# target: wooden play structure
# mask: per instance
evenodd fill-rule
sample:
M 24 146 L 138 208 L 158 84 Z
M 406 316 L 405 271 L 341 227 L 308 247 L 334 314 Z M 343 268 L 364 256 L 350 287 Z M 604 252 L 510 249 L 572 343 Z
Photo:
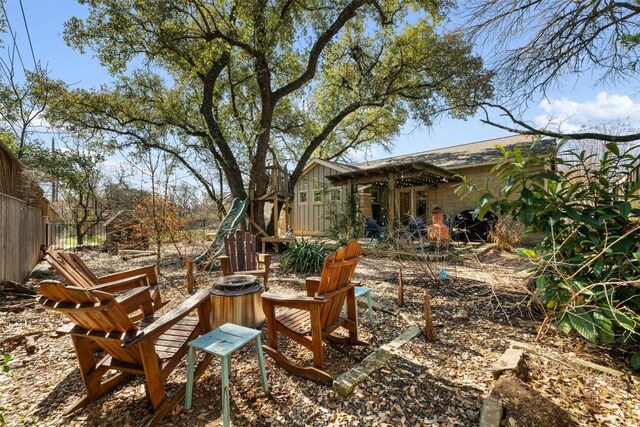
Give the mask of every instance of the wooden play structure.
M 323 338 L 340 344 L 361 345 L 368 344 L 358 340 L 357 333 L 356 302 L 354 289 L 357 283 L 350 281 L 361 258 L 361 244 L 353 240 L 325 258 L 321 278 L 307 278 L 305 282 L 307 293 L 306 297 L 287 295 L 283 295 L 267 292 L 262 295 L 263 306 L 268 330 L 269 344 L 263 346 L 264 351 L 284 368 L 293 373 L 323 382 L 334 380 L 324 369 Z M 311 350 L 313 354 L 313 366 L 298 366 L 278 350 L 278 337 L 279 333 Z M 340 337 L 332 334 L 339 326 L 348 330 L 348 337 Z M 276 307 L 282 307 L 287 309 L 276 314 Z M 346 316 L 342 315 L 345 302 L 347 306 Z
M 292 243 L 295 239 L 291 236 L 286 236 L 290 223 L 290 205 L 291 199 L 289 189 L 289 174 L 287 168 L 280 166 L 277 163 L 266 168 L 271 171 L 271 177 L 269 189 L 265 195 L 255 200 L 252 196 L 249 210 L 248 221 L 255 230 L 261 235 L 262 249 L 262 253 L 266 253 L 266 244 L 269 243 L 273 244 L 275 251 L 279 253 L 279 245 L 283 243 Z M 274 235 L 270 236 L 268 233 L 258 226 L 254 220 L 254 213 L 259 209 L 263 209 L 266 202 L 273 202 L 273 211 L 276 216 L 274 219 Z
M 289 193 L 289 175 L 286 167 L 276 166 L 267 166 L 267 170 L 271 171 L 270 183 L 267 193 L 262 197 L 254 198 L 251 190 L 249 198 L 242 199 L 238 198 L 234 199 L 231 208 L 223 220 L 209 248 L 194 260 L 196 266 L 203 269 L 215 269 L 220 267 L 218 258 L 224 250 L 224 238 L 238 229 L 245 229 L 245 217 L 248 222 L 253 234 L 258 235 L 262 243 L 262 253 L 266 253 L 266 244 L 271 242 L 278 253 L 280 244 L 295 242 L 293 236 L 286 236 L 285 234 L 289 228 L 290 221 L 289 216 L 291 197 Z M 274 212 L 279 212 L 282 207 L 280 214 L 274 220 L 274 235 L 271 236 L 255 222 L 255 213 L 260 209 L 265 209 L 265 203 L 273 203 Z

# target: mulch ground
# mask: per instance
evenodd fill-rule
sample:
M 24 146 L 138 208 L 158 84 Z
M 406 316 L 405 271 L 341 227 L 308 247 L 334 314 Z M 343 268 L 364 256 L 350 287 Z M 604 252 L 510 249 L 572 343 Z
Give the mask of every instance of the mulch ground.
M 447 282 L 430 280 L 424 264 L 405 261 L 403 268 L 405 287 L 403 317 L 375 310 L 375 327 L 371 331 L 364 307 L 359 307 L 359 337 L 370 344 L 365 347 L 346 347 L 333 344 L 326 345 L 326 363 L 330 374 L 339 374 L 360 361 L 378 347 L 394 339 L 413 321 L 422 323 L 424 294 L 428 292 L 431 298 L 437 341 L 428 344 L 421 335 L 403 346 L 389 364 L 375 372 L 348 397 L 339 397 L 329 387 L 291 375 L 266 356 L 270 394 L 265 394 L 261 389 L 254 347 L 250 345 L 235 354 L 232 361 L 231 398 L 232 424 L 237 425 L 275 425 L 292 426 L 395 425 L 464 426 L 477 425 L 483 396 L 488 395 L 492 385 L 491 366 L 509 345 L 509 340 L 524 342 L 565 355 L 566 363 L 559 363 L 538 355 L 528 355 L 532 376 L 530 386 L 568 413 L 573 421 L 581 425 L 640 426 L 640 381 L 633 375 L 618 377 L 586 369 L 571 363 L 572 358 L 578 357 L 628 372 L 621 352 L 614 348 L 594 346 L 572 336 L 560 336 L 552 331 L 534 343 L 539 322 L 531 318 L 526 306 L 526 272 L 515 272 L 522 262 L 516 255 L 490 252 L 479 256 L 428 265 L 436 271 L 445 267 L 449 278 Z M 66 323 L 64 316 L 43 310 L 34 300 L 6 298 L 0 302 L 0 347 L 11 354 L 10 373 L 0 375 L 0 406 L 8 425 L 141 426 L 151 413 L 141 377 L 129 380 L 104 397 L 69 416 L 64 416 L 64 409 L 79 397 L 83 390 L 71 341 L 68 337 L 51 338 L 52 331 Z M 194 389 L 194 410 L 187 414 L 179 407 L 161 423 L 166 426 L 212 426 L 221 424 L 220 385 L 220 365 L 215 358 Z M 369 254 L 359 265 L 356 278 L 372 289 L 373 299 L 386 307 L 395 308 L 397 303 L 397 261 Z M 163 259 L 161 282 L 163 298 L 170 301 L 167 310 L 188 297 L 184 283 L 184 269 L 176 254 L 169 252 Z M 154 262 L 154 257 L 144 257 L 126 261 L 99 251 L 80 251 L 80 255 L 98 275 Z M 287 340 L 281 340 L 287 355 L 300 361 L 310 361 L 311 354 Z M 278 293 L 303 294 L 302 286 L 293 283 L 273 281 L 270 290 Z M 177 387 L 185 382 L 186 360 L 171 377 L 169 387 Z M 197 278 L 202 289 L 221 273 L 198 273 Z M 302 277 L 287 273 L 278 266 L 277 257 L 271 277 Z M 28 351 L 23 334 L 34 339 L 35 347 Z

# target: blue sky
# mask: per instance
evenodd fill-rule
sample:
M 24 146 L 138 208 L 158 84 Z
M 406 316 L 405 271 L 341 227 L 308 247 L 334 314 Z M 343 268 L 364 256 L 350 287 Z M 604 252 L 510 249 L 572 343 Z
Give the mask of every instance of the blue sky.
M 22 0 L 36 57 L 51 70 L 51 76 L 82 87 L 97 86 L 110 81 L 110 76 L 90 54 L 83 55 L 67 46 L 62 38 L 63 23 L 73 16 L 86 16 L 85 9 L 73 0 Z M 588 76 L 580 80 L 569 82 L 560 90 L 551 93 L 549 99 L 533 104 L 525 114 L 525 118 L 538 125 L 543 125 L 549 122 L 562 123 L 565 130 L 596 124 L 600 121 L 628 121 L 635 125 L 640 125 L 640 102 L 636 96 L 637 88 L 626 86 L 595 87 Z M 392 155 L 404 154 L 446 146 L 506 136 L 505 132 L 480 122 L 480 115 L 464 121 L 460 120 L 442 119 L 429 129 L 417 127 L 415 123 L 408 123 L 396 141 Z M 18 35 L 18 41 L 28 66 L 32 63 L 28 48 L 27 39 L 18 0 L 8 0 L 5 6 L 13 29 Z M 373 149 L 369 154 L 373 159 L 388 155 L 380 149 Z M 362 160 L 363 153 L 357 153 L 358 160 Z

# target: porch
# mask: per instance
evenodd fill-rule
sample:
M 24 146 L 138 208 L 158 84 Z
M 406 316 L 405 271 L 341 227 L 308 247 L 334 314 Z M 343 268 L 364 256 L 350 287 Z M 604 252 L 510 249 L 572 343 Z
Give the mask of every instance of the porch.
M 437 191 L 439 185 L 461 181 L 453 172 L 424 161 L 398 162 L 389 159 L 385 164 L 369 168 L 365 168 L 341 173 L 327 177 L 333 186 L 347 186 L 348 191 L 359 194 L 359 203 L 365 218 L 371 217 L 380 222 L 386 221 L 391 229 L 395 228 L 398 222 L 405 224 L 412 218 L 420 218 L 425 221 L 429 220 L 428 212 L 436 206 L 430 206 L 428 193 Z

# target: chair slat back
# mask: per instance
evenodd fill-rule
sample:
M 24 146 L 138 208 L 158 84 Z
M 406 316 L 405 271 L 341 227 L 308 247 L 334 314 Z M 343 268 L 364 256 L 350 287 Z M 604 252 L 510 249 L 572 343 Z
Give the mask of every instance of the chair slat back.
M 111 294 L 104 292 L 63 285 L 62 283 L 55 281 L 44 281 L 35 287 L 40 296 L 39 302 L 46 308 L 63 312 L 78 326 L 86 330 L 104 333 L 138 331 L 137 327 L 131 320 L 125 311 Z
M 121 346 L 127 335 L 134 334 L 138 331 L 138 327 L 131 321 L 126 312 L 115 299 L 112 295 L 104 292 L 75 287 L 65 286 L 61 283 L 56 281 L 44 281 L 35 287 L 37 291 L 41 296 L 38 301 L 47 309 L 63 312 L 75 325 L 87 331 L 84 335 L 91 337 L 96 344 L 115 359 L 128 363 L 141 364 L 140 350 L 134 347 L 126 349 Z
M 92 273 L 80 258 L 75 254 L 60 252 L 51 249 L 46 252 L 45 258 L 69 284 L 84 288 L 90 288 L 99 284 L 97 277 Z
M 63 251 L 62 256 L 66 258 L 69 264 L 78 272 L 85 277 L 88 281 L 97 285 L 100 283 L 98 278 L 89 268 L 79 256 L 75 253 L 71 252 L 65 253 Z
M 224 237 L 225 252 L 229 258 L 230 267 L 232 272 L 257 270 L 256 239 L 254 235 L 240 230 L 238 230 Z
M 359 242 L 355 240 L 351 240 L 347 244 L 325 258 L 317 295 L 320 296 L 339 290 L 350 284 L 357 265 L 360 261 L 362 248 Z M 337 320 L 341 313 L 346 297 L 346 291 L 335 295 L 331 298 L 331 302 L 323 307 L 321 318 L 323 327 L 331 325 Z

